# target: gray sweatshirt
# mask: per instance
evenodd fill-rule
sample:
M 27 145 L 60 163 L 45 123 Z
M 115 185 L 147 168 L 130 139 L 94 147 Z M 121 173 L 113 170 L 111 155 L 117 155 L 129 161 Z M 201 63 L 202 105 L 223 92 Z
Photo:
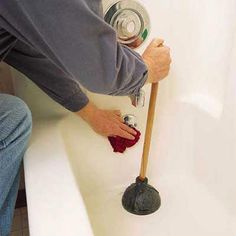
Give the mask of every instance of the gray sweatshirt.
M 3 60 L 23 73 L 55 100 L 71 111 L 77 111 L 84 107 L 88 102 L 88 97 L 80 90 L 80 84 L 92 92 L 111 95 L 127 95 L 136 94 L 144 84 L 147 78 L 147 69 L 139 54 L 125 46 L 121 45 L 117 42 L 116 32 L 103 19 L 101 4 L 101 0 L 0 0 L 0 60 Z

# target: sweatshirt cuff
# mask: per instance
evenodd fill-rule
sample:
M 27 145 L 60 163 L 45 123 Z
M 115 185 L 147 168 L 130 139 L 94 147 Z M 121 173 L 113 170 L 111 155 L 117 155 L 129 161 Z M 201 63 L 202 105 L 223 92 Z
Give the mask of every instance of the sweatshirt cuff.
M 64 107 L 72 112 L 77 112 L 83 108 L 87 105 L 89 101 L 88 97 L 84 94 L 78 93 L 74 93 L 74 94 L 70 96 L 65 100 L 61 103 Z
M 149 71 L 145 70 L 142 75 L 141 79 L 138 81 L 140 81 L 139 84 L 134 90 L 131 94 L 132 95 L 137 95 L 139 94 L 141 89 L 145 84 L 148 78 L 148 72 Z
M 135 71 L 132 77 L 133 77 L 134 84 L 133 85 L 133 89 L 131 90 L 129 95 L 135 95 L 139 94 L 140 90 L 144 85 L 146 82 L 148 78 L 148 69 L 141 55 L 137 52 L 133 50 L 128 47 L 123 45 L 123 47 L 127 49 L 132 54 L 137 58 L 136 62 L 136 66 Z

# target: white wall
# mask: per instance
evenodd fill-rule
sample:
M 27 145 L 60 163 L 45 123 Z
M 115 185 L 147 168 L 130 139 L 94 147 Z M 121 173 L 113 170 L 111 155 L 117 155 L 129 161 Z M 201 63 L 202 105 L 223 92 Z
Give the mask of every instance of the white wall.
M 202 185 L 220 201 L 225 203 L 229 212 L 236 216 L 236 207 L 235 203 L 236 193 L 234 182 L 236 175 L 235 169 L 236 163 L 236 79 L 236 0 L 212 0 L 204 1 L 184 0 L 178 1 L 170 0 L 162 1 L 146 0 L 147 4 L 151 13 L 152 23 L 152 37 L 157 35 L 163 37 L 172 50 L 173 63 L 169 79 L 161 83 L 158 103 L 156 123 L 154 129 L 153 142 L 149 169 L 150 177 L 158 171 L 160 177 L 176 173 L 180 175 L 192 174 Z

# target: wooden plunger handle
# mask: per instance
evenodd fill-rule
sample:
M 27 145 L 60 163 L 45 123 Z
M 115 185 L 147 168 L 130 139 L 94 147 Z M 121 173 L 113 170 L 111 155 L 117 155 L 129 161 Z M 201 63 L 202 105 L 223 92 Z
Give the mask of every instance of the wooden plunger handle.
M 147 121 L 146 126 L 145 139 L 143 149 L 142 161 L 141 166 L 140 172 L 139 179 L 144 180 L 146 176 L 146 172 L 147 168 L 148 160 L 150 146 L 152 133 L 153 124 L 155 113 L 156 100 L 158 91 L 158 83 L 153 83 L 151 88 L 151 92 L 149 105 Z

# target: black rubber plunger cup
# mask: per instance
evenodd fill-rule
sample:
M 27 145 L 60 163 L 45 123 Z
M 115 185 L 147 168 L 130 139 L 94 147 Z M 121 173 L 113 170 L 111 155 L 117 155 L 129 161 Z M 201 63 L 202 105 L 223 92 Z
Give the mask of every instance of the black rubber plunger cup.
M 140 180 L 137 176 L 136 181 L 136 182 L 132 184 L 128 187 L 123 195 L 122 200 L 122 204 L 125 209 L 129 212 L 133 214 L 140 215 L 147 215 L 153 213 L 158 210 L 161 204 L 161 201 L 159 193 L 155 188 L 148 184 L 148 180 L 146 177 L 144 180 Z
M 140 174 L 136 179 L 136 182 L 130 185 L 125 191 L 122 198 L 122 204 L 125 209 L 129 212 L 138 215 L 147 215 L 153 213 L 158 210 L 161 204 L 161 201 L 159 193 L 155 188 L 148 184 L 148 180 L 146 176 L 147 165 L 150 146 L 152 129 L 155 111 L 156 100 L 158 89 L 158 83 L 152 85 L 151 94 L 150 98 L 148 114 L 146 129 L 144 145 L 143 152 Z

